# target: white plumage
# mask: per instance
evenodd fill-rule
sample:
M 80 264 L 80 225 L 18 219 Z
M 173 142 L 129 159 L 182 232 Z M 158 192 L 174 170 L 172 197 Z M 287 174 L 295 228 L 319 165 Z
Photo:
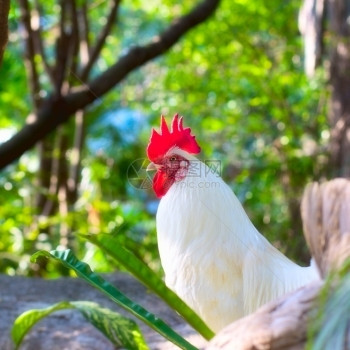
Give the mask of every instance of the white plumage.
M 166 284 L 194 309 L 214 331 L 218 331 L 231 322 L 254 311 L 263 304 L 318 278 L 315 266 L 301 267 L 292 262 L 269 243 L 256 229 L 249 219 L 236 196 L 218 175 L 192 155 L 177 147 L 173 147 L 165 154 L 168 158 L 175 155 L 188 160 L 184 175 L 177 178 L 161 199 L 157 214 L 157 230 L 159 250 L 162 264 L 165 272 Z

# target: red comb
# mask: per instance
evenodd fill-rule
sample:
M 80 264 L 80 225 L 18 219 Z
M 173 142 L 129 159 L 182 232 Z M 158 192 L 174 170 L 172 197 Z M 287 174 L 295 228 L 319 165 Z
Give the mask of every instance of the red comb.
M 176 146 L 185 151 L 192 154 L 196 154 L 200 152 L 200 148 L 195 139 L 195 136 L 191 135 L 191 128 L 183 128 L 183 118 L 178 116 L 176 113 L 173 118 L 170 132 L 163 115 L 161 117 L 160 132 L 158 132 L 153 129 L 152 130 L 150 141 L 147 148 L 147 153 L 148 157 L 151 161 L 155 162 L 167 153 L 169 149 Z

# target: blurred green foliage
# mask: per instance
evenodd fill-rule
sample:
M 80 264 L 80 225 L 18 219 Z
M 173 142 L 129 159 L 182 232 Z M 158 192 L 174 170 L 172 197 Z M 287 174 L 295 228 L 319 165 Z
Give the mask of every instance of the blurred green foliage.
M 34 204 L 35 195 L 41 190 L 36 184 L 38 161 L 36 149 L 28 152 L 17 163 L 7 167 L 0 176 L 0 272 L 9 274 L 42 275 L 56 276 L 68 272 L 50 262 L 39 270 L 31 264 L 29 257 L 39 249 L 51 250 L 60 244 L 59 228 L 63 220 L 73 230 L 69 246 L 96 271 L 109 271 L 116 266 L 94 246 L 80 239 L 78 234 L 106 233 L 129 236 L 135 243 L 132 250 L 161 274 L 156 242 L 155 225 L 156 201 L 143 172 L 134 174 L 132 164 L 142 164 L 152 125 L 158 125 L 161 112 L 169 117 L 178 112 L 185 117 L 185 123 L 191 127 L 203 150 L 200 159 L 217 159 L 221 161 L 222 176 L 230 185 L 244 205 L 253 222 L 264 235 L 290 257 L 300 262 L 307 262 L 308 255 L 302 234 L 299 216 L 299 202 L 305 183 L 326 176 L 327 161 L 326 146 L 330 135 L 326 117 L 328 93 L 325 74 L 321 69 L 312 81 L 304 76 L 301 40 L 297 29 L 298 1 L 266 0 L 223 0 L 215 15 L 206 22 L 193 30 L 166 54 L 134 72 L 108 94 L 88 108 L 86 112 L 87 132 L 83 155 L 80 190 L 78 199 L 67 217 L 54 216 L 36 219 L 40 225 L 33 228 L 33 219 L 37 213 Z M 145 43 L 167 26 L 170 20 L 186 12 L 194 3 L 190 1 L 157 0 L 143 1 L 122 2 L 118 23 L 110 36 L 93 71 L 93 77 L 115 62 L 118 56 L 132 45 Z M 23 44 L 18 23 L 19 13 L 16 3 L 12 3 L 10 18 L 11 36 L 0 72 L 1 76 L 6 76 L 6 82 L 0 85 L 0 141 L 4 141 L 23 125 L 32 108 L 23 59 Z M 88 14 L 94 26 L 91 30 L 91 41 L 103 24 L 107 1 L 90 1 Z M 57 22 L 57 2 L 50 0 L 42 3 L 45 8 L 44 26 L 50 27 Z M 45 95 L 50 93 L 50 86 L 47 82 L 47 91 L 41 91 Z M 48 43 L 54 39 L 46 35 L 45 39 Z
M 349 299 L 350 285 L 350 259 L 346 259 L 339 269 L 331 271 L 325 279 L 325 283 L 318 297 L 318 310 L 312 316 L 309 324 L 308 333 L 308 340 L 305 349 L 310 350 L 332 349 L 337 350 L 346 349 L 348 346 L 348 332 L 350 320 L 350 303 Z

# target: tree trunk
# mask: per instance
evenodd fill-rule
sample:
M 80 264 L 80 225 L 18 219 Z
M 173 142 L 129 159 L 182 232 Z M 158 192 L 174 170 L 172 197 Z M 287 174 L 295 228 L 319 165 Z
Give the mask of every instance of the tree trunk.
M 0 64 L 1 64 L 8 38 L 8 16 L 10 5 L 10 0 L 1 0 L 0 3 Z
M 330 175 L 333 177 L 350 177 L 350 26 L 349 22 L 350 10 L 350 4 L 348 0 L 305 0 L 299 14 L 299 28 L 303 36 L 305 49 L 305 70 L 307 75 L 311 77 L 314 75 L 315 67 L 321 63 L 322 55 L 326 54 L 329 61 L 329 78 L 331 93 L 329 114 L 330 136 L 329 150 L 330 160 Z
M 334 170 L 333 176 L 350 177 L 350 26 L 348 22 L 350 14 L 350 6 L 348 0 L 333 0 L 329 2 L 329 18 L 333 44 L 330 65 L 331 103 L 330 107 L 329 120 L 331 128 L 331 135 L 330 146 L 331 162 Z

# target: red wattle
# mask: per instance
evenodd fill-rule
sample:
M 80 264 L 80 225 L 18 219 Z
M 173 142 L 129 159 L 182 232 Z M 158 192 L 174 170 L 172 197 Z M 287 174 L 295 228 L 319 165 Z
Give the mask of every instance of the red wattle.
M 153 179 L 153 188 L 156 195 L 159 198 L 163 197 L 167 192 L 171 186 L 175 181 L 174 177 L 169 177 L 169 176 L 166 172 L 159 170 L 155 175 Z

